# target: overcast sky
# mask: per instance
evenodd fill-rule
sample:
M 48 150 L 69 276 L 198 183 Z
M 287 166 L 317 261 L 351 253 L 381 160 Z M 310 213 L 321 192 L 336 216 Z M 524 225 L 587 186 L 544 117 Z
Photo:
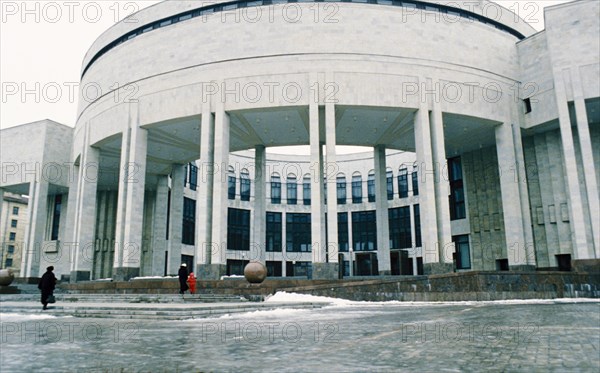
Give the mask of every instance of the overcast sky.
M 0 0 L 1 9 L 0 32 L 0 80 L 2 84 L 2 97 L 0 101 L 0 129 L 47 118 L 74 127 L 77 105 L 76 94 L 70 98 L 70 88 L 78 82 L 82 60 L 86 52 L 96 38 L 105 30 L 134 11 L 153 5 L 159 1 L 116 1 L 111 0 L 95 1 L 12 1 Z M 567 2 L 567 0 L 533 1 L 499 0 L 497 2 L 510 9 L 519 9 L 519 16 L 531 21 L 531 25 L 538 30 L 543 29 L 543 7 Z M 6 94 L 16 86 L 22 89 L 34 90 L 39 82 L 39 103 L 34 94 L 28 94 L 23 101 L 20 94 L 12 95 Z M 24 5 L 33 12 L 22 21 Z M 57 92 L 55 87 L 61 87 L 61 91 Z M 57 93 L 61 94 L 59 99 Z

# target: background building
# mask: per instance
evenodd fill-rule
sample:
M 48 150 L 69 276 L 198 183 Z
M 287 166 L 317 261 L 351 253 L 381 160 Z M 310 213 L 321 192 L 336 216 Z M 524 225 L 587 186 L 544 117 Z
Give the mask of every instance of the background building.
M 28 203 L 28 199 L 18 195 L 6 193 L 1 201 L 0 230 L 0 241 L 1 245 L 0 252 L 0 268 L 5 268 L 12 269 L 16 277 L 20 275 L 22 252 L 27 225 Z
M 263 260 L 272 276 L 308 276 L 312 278 L 336 278 L 341 275 L 415 275 L 467 270 L 500 270 L 569 269 L 573 260 L 600 259 L 599 189 L 600 119 L 600 3 L 582 0 L 545 9 L 546 30 L 537 33 L 513 12 L 485 0 L 441 5 L 433 1 L 298 3 L 262 1 L 209 4 L 169 1 L 145 9 L 137 14 L 138 23 L 116 23 L 93 44 L 83 62 L 78 121 L 74 129 L 46 120 L 1 131 L 2 191 L 29 195 L 32 203 L 20 276 L 38 276 L 47 263 L 54 263 L 57 273 L 76 281 L 110 277 L 116 279 L 175 273 L 181 262 L 189 262 L 203 279 L 240 272 L 247 260 Z M 269 147 L 307 145 L 310 155 L 275 155 Z M 338 154 L 339 145 L 367 147 L 368 153 Z M 89 85 L 99 94 L 90 96 Z

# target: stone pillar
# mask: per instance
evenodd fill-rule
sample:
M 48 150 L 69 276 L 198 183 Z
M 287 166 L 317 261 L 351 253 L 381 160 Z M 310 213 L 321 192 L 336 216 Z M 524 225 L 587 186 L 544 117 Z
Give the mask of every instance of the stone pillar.
M 573 234 L 572 239 L 574 259 L 593 259 L 595 255 L 590 245 L 588 245 L 586 234 L 584 213 L 578 175 L 579 171 L 576 157 L 566 92 L 564 79 L 568 71 L 562 71 L 558 70 L 554 72 L 555 78 L 555 93 L 559 118 L 560 131 L 562 143 L 563 157 L 565 164 L 566 182 L 569 199 L 570 223 Z
M 591 258 L 600 259 L 600 212 L 600 204 L 598 184 L 596 178 L 596 172 L 590 133 L 589 126 L 589 122 L 586 109 L 579 67 L 576 66 L 572 68 L 572 80 L 577 128 L 578 136 L 582 159 L 589 160 L 582 169 L 585 180 L 585 186 L 587 194 L 588 207 L 584 213 L 589 214 L 592 236 L 590 244 L 594 248 L 587 251 Z
M 168 202 L 168 176 L 162 175 L 158 177 L 156 191 L 153 224 L 153 231 L 152 259 L 151 272 L 152 276 L 161 276 L 165 275 L 166 256 L 165 254 L 168 250 L 167 242 L 166 238 L 167 228 Z
M 513 136 L 513 126 L 510 122 L 506 122 L 496 128 L 496 146 L 500 179 L 500 184 L 505 235 L 509 265 L 512 269 L 521 270 L 527 270 L 532 269 L 527 266 L 527 261 L 525 237 L 525 233 L 523 229 L 523 218 L 521 208 L 521 202 L 518 180 L 516 181 L 513 173 L 508 171 L 512 169 L 517 165 L 515 154 L 515 148 Z
M 214 159 L 214 116 L 210 110 L 210 103 L 203 103 L 202 110 L 200 137 L 200 165 L 198 175 L 197 202 L 196 203 L 196 272 L 198 276 L 206 274 L 205 267 L 211 263 L 211 249 L 213 202 L 213 188 L 215 168 Z
M 29 219 L 29 225 L 27 241 L 24 245 L 24 251 L 26 254 L 25 271 L 21 270 L 21 273 L 24 273 L 23 277 L 37 277 L 41 276 L 39 265 L 42 252 L 43 243 L 45 239 L 46 223 L 47 220 L 48 182 L 41 178 L 41 180 L 34 180 L 30 181 L 28 210 L 30 210 L 28 215 Z
M 201 275 L 211 279 L 217 279 L 226 274 L 227 230 L 228 200 L 227 192 L 229 155 L 230 137 L 230 119 L 228 113 L 225 112 L 224 103 L 217 101 L 216 105 L 215 116 L 214 153 L 214 163 L 216 170 L 213 182 L 213 200 L 212 223 L 211 248 L 211 263 Z
M 99 168 L 99 158 L 100 150 L 90 146 L 87 132 L 84 148 L 80 158 L 78 185 L 76 192 L 75 209 L 73 236 L 73 245 L 74 245 L 70 278 L 70 282 L 87 281 L 91 279 L 95 241 L 96 221 L 97 187 Z
M 254 194 L 254 218 L 252 222 L 253 226 L 253 245 L 257 251 L 252 259 L 259 260 L 265 265 L 266 239 L 266 182 L 266 153 L 264 145 L 259 145 L 255 147 L 255 171 Z M 259 258 L 255 256 L 260 255 Z
M 167 271 L 167 275 L 176 275 L 181 264 L 182 234 L 183 207 L 185 166 L 174 164 L 172 168 L 171 179 L 170 207 L 169 214 L 168 237 L 167 248 L 168 246 Z
M 323 160 L 322 145 L 320 141 L 319 110 L 317 91 L 309 90 L 310 97 L 309 108 L 309 134 L 311 174 L 311 221 L 312 261 L 313 268 L 320 265 L 326 261 L 326 251 L 324 225 L 324 211 L 325 207 L 324 203 L 323 172 Z M 311 76 L 311 81 L 316 81 L 316 77 Z M 283 237 L 284 243 L 287 238 Z
M 448 178 L 443 176 L 443 171 L 447 164 L 445 146 L 445 142 L 442 111 L 437 100 L 433 100 L 433 109 L 430 115 L 432 154 L 434 178 L 436 214 L 438 233 L 437 239 L 439 250 L 439 259 L 448 272 L 453 271 L 453 254 L 455 251 L 455 246 L 452 240 L 449 201 L 450 188 Z
M 391 271 L 389 225 L 387 190 L 387 180 L 386 151 L 385 146 L 379 145 L 374 147 L 374 159 L 375 181 L 376 199 L 375 197 L 376 211 L 377 243 L 378 271 L 380 275 L 391 275 Z

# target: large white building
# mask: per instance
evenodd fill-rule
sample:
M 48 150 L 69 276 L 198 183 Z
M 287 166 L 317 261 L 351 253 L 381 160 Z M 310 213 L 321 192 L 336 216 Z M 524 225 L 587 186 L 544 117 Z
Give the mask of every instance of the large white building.
M 246 260 L 264 261 L 271 276 L 308 276 L 315 279 L 382 274 L 405 275 L 471 270 L 529 270 L 544 268 L 569 269 L 572 260 L 600 259 L 599 183 L 600 177 L 600 2 L 582 0 L 545 9 L 546 29 L 538 33 L 514 12 L 488 1 L 378 0 L 311 2 L 263 0 L 255 1 L 165 1 L 134 14 L 137 22 L 118 22 L 97 39 L 83 61 L 77 124 L 74 129 L 47 120 L 1 130 L 1 190 L 30 196 L 30 209 L 20 276 L 38 277 L 49 263 L 72 281 L 174 274 L 182 261 L 192 264 L 202 279 L 240 272 Z M 309 155 L 276 155 L 276 146 L 308 145 Z M 339 154 L 340 145 L 367 147 L 368 152 Z

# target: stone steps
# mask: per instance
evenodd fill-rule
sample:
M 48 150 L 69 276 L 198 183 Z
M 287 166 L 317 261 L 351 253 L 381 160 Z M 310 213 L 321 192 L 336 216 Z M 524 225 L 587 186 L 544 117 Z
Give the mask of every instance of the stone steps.
M 56 292 L 55 295 L 57 302 L 88 302 L 111 303 L 205 303 L 228 302 L 244 302 L 248 301 L 246 298 L 234 295 L 212 294 L 186 294 L 182 296 L 178 294 L 69 294 Z M 0 301 L 39 301 L 40 295 L 38 290 L 38 294 L 22 294 L 0 295 Z

